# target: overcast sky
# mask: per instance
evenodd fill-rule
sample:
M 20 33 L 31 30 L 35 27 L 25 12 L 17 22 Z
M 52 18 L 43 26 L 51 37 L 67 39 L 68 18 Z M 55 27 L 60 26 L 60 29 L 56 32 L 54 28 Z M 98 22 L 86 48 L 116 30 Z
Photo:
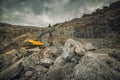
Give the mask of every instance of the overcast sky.
M 95 11 L 96 8 L 102 8 L 103 6 L 107 6 L 112 2 L 118 0 L 0 0 L 0 22 L 8 23 L 18 25 L 24 25 L 39 26 L 41 27 L 48 26 L 48 24 L 53 24 L 61 22 L 68 21 L 72 19 L 77 17 L 81 17 L 82 15 L 86 13 L 90 13 L 94 11 Z

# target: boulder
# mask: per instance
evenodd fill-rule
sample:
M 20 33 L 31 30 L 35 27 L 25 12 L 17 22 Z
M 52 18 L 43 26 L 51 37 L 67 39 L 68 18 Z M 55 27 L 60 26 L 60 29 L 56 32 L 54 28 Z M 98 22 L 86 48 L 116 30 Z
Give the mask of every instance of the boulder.
M 74 74 L 76 80 L 78 79 L 83 80 L 112 80 L 116 79 L 114 80 L 119 80 L 120 78 L 120 74 L 117 70 L 120 65 L 120 63 L 115 60 L 116 59 L 111 58 L 107 55 L 105 54 L 101 54 L 87 53 L 86 55 L 82 57 L 80 63 L 75 66 L 73 74 Z M 114 69 L 115 67 L 114 67 L 107 63 L 110 61 L 112 61 L 109 63 L 117 63 L 113 65 L 117 67 L 116 68 L 116 70 Z
M 43 80 L 64 80 L 65 76 L 65 71 L 59 66 L 51 66 L 49 70 L 46 75 L 45 75 Z
M 70 38 L 66 41 L 66 42 L 63 48 L 63 53 L 60 55 L 62 56 L 60 56 L 55 60 L 54 65 L 62 65 L 66 63 L 68 61 L 73 61 L 73 57 L 77 55 L 75 54 L 82 56 L 84 55 L 86 51 L 84 47 L 81 43 Z M 77 62 L 76 60 L 75 62 Z
M 40 73 L 45 73 L 49 70 L 48 69 L 41 65 L 37 65 L 35 68 L 35 70 L 39 72 Z
M 37 62 L 40 61 L 36 59 L 38 58 L 34 55 L 36 54 L 31 54 L 31 55 L 25 58 L 24 59 L 22 62 L 22 64 L 25 68 L 30 69 L 30 68 L 34 69 L 36 65 L 40 63 L 41 62 Z
M 75 50 L 77 52 L 75 53 L 81 54 L 82 51 L 83 53 L 82 54 L 86 53 L 85 52 L 84 46 L 79 42 L 74 40 L 70 38 L 70 39 L 67 40 L 65 44 L 63 50 L 64 48 L 64 50 L 61 56 L 65 59 L 70 59 L 74 56 L 75 52 L 74 54 Z M 75 49 L 76 47 L 76 50 Z
M 5 54 L 10 56 L 11 55 L 15 53 L 17 51 L 14 49 L 11 50 L 6 52 Z
M 18 51 L 14 49 L 12 50 L 11 50 L 7 52 L 6 53 L 6 54 L 2 54 L 0 55 L 2 58 L 1 57 L 2 61 L 2 62 L 0 70 L 3 70 L 11 65 L 16 61 L 18 60 L 17 53 L 18 55 Z M 8 53 L 9 54 L 7 54 L 7 53 Z
M 90 43 L 86 43 L 84 46 L 87 51 L 92 51 L 97 49 Z
M 40 51 L 39 47 L 35 47 L 37 48 L 26 49 L 26 51 L 30 52 L 34 52 L 35 53 L 40 52 Z M 24 48 L 21 49 L 24 50 Z
M 65 60 L 62 56 L 61 56 L 57 57 L 57 58 L 54 63 L 54 65 L 59 66 L 63 66 L 64 65 L 66 61 Z
M 112 50 L 111 52 L 109 52 L 109 56 L 110 56 L 116 59 L 116 60 L 120 61 L 120 49 L 117 50 L 117 49 Z M 109 51 L 110 51 L 110 50 Z
M 76 53 L 80 56 L 84 56 L 85 52 L 85 49 L 81 47 L 76 47 L 74 51 Z
M 0 73 L 0 80 L 10 80 L 8 79 L 12 80 L 16 77 L 20 76 L 22 71 L 23 71 L 23 66 L 19 63 L 21 63 L 23 59 L 20 59 L 20 60 L 13 64 L 8 67 L 2 71 Z
M 40 57 L 41 59 L 40 55 L 41 57 L 40 50 L 38 48 L 34 48 L 32 49 L 27 49 L 24 53 L 24 60 L 22 61 L 22 65 L 26 68 L 33 68 L 34 69 L 37 64 L 40 64 Z
M 46 58 L 55 59 L 64 51 L 60 48 L 53 47 L 50 47 L 46 48 L 46 49 L 43 54 L 43 57 Z
M 25 76 L 30 76 L 34 73 L 31 71 L 27 71 L 26 73 L 25 71 Z
M 48 68 L 53 64 L 53 60 L 52 60 L 48 58 L 43 58 L 40 60 L 41 64 L 42 65 Z

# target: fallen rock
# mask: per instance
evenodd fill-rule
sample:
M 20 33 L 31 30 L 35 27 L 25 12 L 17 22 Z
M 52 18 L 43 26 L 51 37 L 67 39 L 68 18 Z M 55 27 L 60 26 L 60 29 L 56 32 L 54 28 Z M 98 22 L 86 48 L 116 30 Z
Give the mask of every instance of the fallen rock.
M 57 66 L 52 66 L 45 76 L 44 75 L 44 80 L 63 80 L 65 77 L 65 73 L 61 67 Z
M 81 47 L 76 47 L 74 51 L 76 52 L 74 53 L 76 53 L 80 56 L 84 56 L 85 52 L 85 51 L 86 50 Z
M 55 61 L 54 65 L 62 65 L 66 63 L 67 61 L 71 61 L 71 60 L 76 54 L 82 56 L 84 55 L 86 51 L 84 47 L 81 43 L 70 38 L 70 39 L 67 40 L 65 44 L 63 50 L 63 54 L 62 52 L 61 56 L 58 57 Z
M 48 58 L 43 58 L 43 60 L 42 58 L 40 62 L 42 63 L 40 64 L 48 68 L 52 65 L 53 65 L 54 62 L 52 62 L 54 61 Z
M 63 66 L 65 63 L 65 59 L 62 57 L 60 56 L 55 60 L 54 65 L 59 66 Z
M 110 52 L 109 51 L 109 56 L 113 57 L 114 58 L 119 61 L 120 61 L 120 50 L 114 49 L 116 50 L 114 50 Z
M 102 54 L 87 53 L 89 54 L 87 54 L 81 58 L 81 62 L 80 60 L 79 64 L 76 65 L 74 69 L 74 73 L 73 73 L 76 79 L 85 80 L 89 80 L 87 79 L 92 80 L 115 80 L 113 79 L 118 80 L 120 79 L 120 73 L 116 70 L 111 68 L 114 68 L 109 66 L 107 62 L 110 61 L 111 59 L 113 63 L 117 61 L 115 60 L 116 59 L 112 60 L 114 58 L 110 58 L 108 55 L 104 54 L 100 55 Z M 116 66 L 119 67 L 120 64 L 120 63 L 116 63 L 119 64 L 119 65 Z
M 63 51 L 63 50 L 59 48 L 58 50 L 56 47 L 48 47 L 50 48 L 46 48 L 45 52 L 43 53 L 43 57 L 46 58 L 55 59 L 59 56 L 60 56 Z
M 36 61 L 38 61 L 35 55 L 36 54 L 31 54 L 31 55 L 23 59 L 25 60 L 22 61 L 22 65 L 26 68 L 30 68 L 34 69 L 36 65 L 38 62 Z
M 19 63 L 21 63 L 23 59 L 20 59 L 20 60 L 8 67 L 2 71 L 0 73 L 0 79 L 2 80 L 6 79 L 7 80 L 11 79 L 19 75 L 20 75 L 20 74 L 23 69 L 22 65 Z
M 2 62 L 0 70 L 3 70 L 11 65 L 16 61 L 18 60 L 17 54 L 18 54 L 17 50 L 13 49 L 13 50 L 6 52 L 11 54 L 3 54 L 1 55 L 2 59 L 2 60 L 3 64 Z M 17 57 L 17 58 L 16 59 L 16 57 Z
M 5 54 L 7 55 L 11 55 L 15 53 L 17 51 L 14 49 L 11 50 L 6 52 Z
M 40 52 L 38 48 L 35 48 L 31 49 L 26 50 L 25 54 L 24 52 L 24 60 L 22 61 L 22 65 L 26 68 L 33 68 L 34 69 L 36 65 L 40 64 L 40 58 L 42 57 L 39 57 L 43 55 L 40 54 Z
M 37 65 L 35 68 L 35 70 L 41 73 L 45 73 L 49 70 L 48 69 L 41 65 Z
M 90 43 L 86 43 L 84 46 L 87 51 L 93 51 L 97 49 Z
M 37 53 L 41 51 L 40 50 L 39 47 L 35 47 L 37 48 L 28 49 L 25 51 Z
M 84 52 L 82 54 L 84 54 L 85 52 L 84 46 L 79 42 L 74 40 L 70 38 L 70 39 L 67 40 L 64 46 L 64 51 L 61 56 L 65 59 L 71 59 L 73 57 L 75 53 L 74 54 L 75 50 L 78 54 L 81 54 L 81 52 Z M 76 47 L 76 51 L 75 49 Z
M 27 71 L 26 73 L 25 71 L 25 76 L 30 76 L 34 73 L 31 71 Z

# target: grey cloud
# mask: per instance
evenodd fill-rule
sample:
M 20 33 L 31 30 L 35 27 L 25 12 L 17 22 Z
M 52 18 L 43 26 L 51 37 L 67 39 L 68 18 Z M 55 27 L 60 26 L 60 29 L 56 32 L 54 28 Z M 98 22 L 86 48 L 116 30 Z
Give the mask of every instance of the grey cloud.
M 49 22 L 51 24 L 53 24 L 66 21 L 76 17 L 80 17 L 84 14 L 86 13 L 90 13 L 94 11 L 98 8 L 101 8 L 106 5 L 108 6 L 113 0 L 4 0 L 0 0 L 0 22 L 4 22 L 13 24 L 22 25 L 27 25 L 44 26 L 48 26 Z M 118 1 L 116 0 L 114 0 L 114 1 Z

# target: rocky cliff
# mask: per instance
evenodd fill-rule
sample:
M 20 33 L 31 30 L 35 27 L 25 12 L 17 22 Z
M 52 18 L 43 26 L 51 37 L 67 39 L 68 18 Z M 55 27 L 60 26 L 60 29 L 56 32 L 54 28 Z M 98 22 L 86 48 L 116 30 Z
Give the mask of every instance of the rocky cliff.
M 57 33 L 67 36 L 71 36 L 79 38 L 112 38 L 117 36 L 118 38 L 120 34 L 120 26 L 119 28 L 120 24 L 119 22 L 120 20 L 120 1 L 113 3 L 108 7 L 106 6 L 102 8 L 104 9 L 98 9 L 94 12 L 91 14 L 85 14 L 81 17 L 83 18 L 77 18 L 70 20 L 72 21 L 67 21 L 63 23 L 57 25 L 56 32 Z

